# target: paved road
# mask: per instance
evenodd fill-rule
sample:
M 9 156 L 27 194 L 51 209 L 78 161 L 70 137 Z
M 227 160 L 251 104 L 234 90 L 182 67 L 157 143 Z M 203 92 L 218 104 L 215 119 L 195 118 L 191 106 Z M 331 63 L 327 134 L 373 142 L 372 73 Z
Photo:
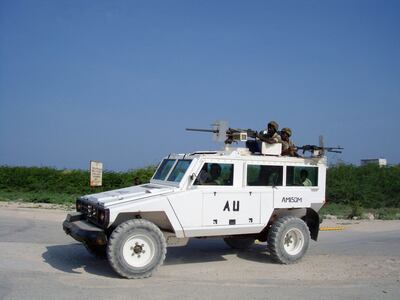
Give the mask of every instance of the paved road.
M 343 231 L 321 232 L 319 243 L 312 242 L 305 258 L 298 264 L 286 266 L 273 264 L 263 244 L 256 244 L 249 251 L 238 252 L 231 250 L 220 239 L 192 240 L 184 247 L 168 248 L 167 259 L 152 278 L 140 280 L 129 280 L 119 278 L 108 265 L 107 261 L 97 259 L 88 254 L 82 246 L 63 233 L 61 223 L 66 214 L 62 211 L 5 207 L 3 204 L 0 208 L 0 299 L 69 299 L 73 298 L 88 299 L 137 299 L 271 299 L 275 298 L 284 299 L 373 299 L 400 299 L 400 221 L 347 222 L 337 221 L 347 228 Z

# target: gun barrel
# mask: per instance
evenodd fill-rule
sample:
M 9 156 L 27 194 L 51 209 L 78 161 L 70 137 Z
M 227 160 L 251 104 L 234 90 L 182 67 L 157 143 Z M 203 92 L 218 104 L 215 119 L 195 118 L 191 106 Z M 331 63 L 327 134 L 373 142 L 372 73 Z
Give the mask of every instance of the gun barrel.
M 186 131 L 204 132 L 219 133 L 219 130 L 205 129 L 188 128 L 187 128 L 186 127 Z

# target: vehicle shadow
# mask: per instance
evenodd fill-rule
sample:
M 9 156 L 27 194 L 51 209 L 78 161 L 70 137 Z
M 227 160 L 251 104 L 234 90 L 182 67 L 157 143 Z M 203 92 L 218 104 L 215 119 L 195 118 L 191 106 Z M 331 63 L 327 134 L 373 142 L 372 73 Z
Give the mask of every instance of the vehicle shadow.
M 232 249 L 224 243 L 222 239 L 212 238 L 207 239 L 190 239 L 186 246 L 178 247 L 168 247 L 167 255 L 163 265 L 174 265 L 224 261 L 228 260 L 224 256 L 233 254 L 242 259 L 262 263 L 274 263 L 266 249 L 266 245 L 256 244 L 252 245 L 249 249 L 243 250 Z M 87 252 L 83 245 L 78 242 L 73 244 L 46 246 L 47 250 L 42 255 L 44 262 L 56 269 L 67 273 L 76 274 L 82 273 L 81 269 L 88 273 L 104 277 L 115 278 L 120 278 L 111 267 L 106 259 L 97 258 Z
M 106 259 L 99 259 L 88 253 L 84 246 L 78 242 L 74 244 L 47 246 L 47 251 L 42 254 L 42 257 L 46 263 L 56 269 L 67 273 L 78 274 L 83 273 L 79 269 L 83 268 L 84 271 L 91 274 L 112 278 L 120 278 L 113 270 Z
M 223 256 L 233 254 L 238 256 L 239 258 L 262 263 L 274 263 L 270 255 L 266 249 L 266 245 L 260 244 L 255 244 L 245 250 L 239 250 L 230 248 L 221 238 L 210 238 L 206 239 L 190 239 L 188 244 L 186 246 L 178 247 L 168 247 L 167 256 L 164 265 L 170 265 L 190 263 L 199 263 L 219 261 L 224 261 L 227 259 Z

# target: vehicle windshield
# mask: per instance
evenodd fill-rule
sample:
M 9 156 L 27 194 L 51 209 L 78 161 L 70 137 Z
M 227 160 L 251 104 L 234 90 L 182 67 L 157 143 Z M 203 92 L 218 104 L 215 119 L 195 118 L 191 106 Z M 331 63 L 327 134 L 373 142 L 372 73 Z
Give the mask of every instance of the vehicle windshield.
M 187 170 L 191 162 L 191 160 L 178 160 L 178 161 L 173 170 L 169 176 L 167 180 L 167 181 L 176 182 L 180 182 Z
M 165 180 L 176 160 L 174 159 L 164 159 L 161 163 L 154 176 L 153 179 L 160 180 Z

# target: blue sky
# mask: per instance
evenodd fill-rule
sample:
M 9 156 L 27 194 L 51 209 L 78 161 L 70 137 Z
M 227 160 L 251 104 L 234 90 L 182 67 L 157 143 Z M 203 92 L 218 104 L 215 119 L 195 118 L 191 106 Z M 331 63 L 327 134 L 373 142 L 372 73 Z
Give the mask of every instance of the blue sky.
M 357 164 L 361 158 L 387 157 L 389 163 L 399 163 L 400 101 L 400 1 L 394 1 L 86 1 L 4 1 L 0 1 L 0 165 L 54 166 L 60 168 L 87 168 L 90 159 L 102 160 L 106 169 L 123 170 L 154 164 L 166 154 L 218 148 L 209 135 L 184 132 L 185 127 L 207 128 L 215 120 L 228 120 L 231 127 L 262 129 L 269 120 L 275 120 L 283 127 L 293 128 L 293 142 L 298 145 L 318 143 L 318 135 L 323 134 L 327 145 L 345 147 L 344 154 L 331 156 L 331 161 L 341 160 Z

